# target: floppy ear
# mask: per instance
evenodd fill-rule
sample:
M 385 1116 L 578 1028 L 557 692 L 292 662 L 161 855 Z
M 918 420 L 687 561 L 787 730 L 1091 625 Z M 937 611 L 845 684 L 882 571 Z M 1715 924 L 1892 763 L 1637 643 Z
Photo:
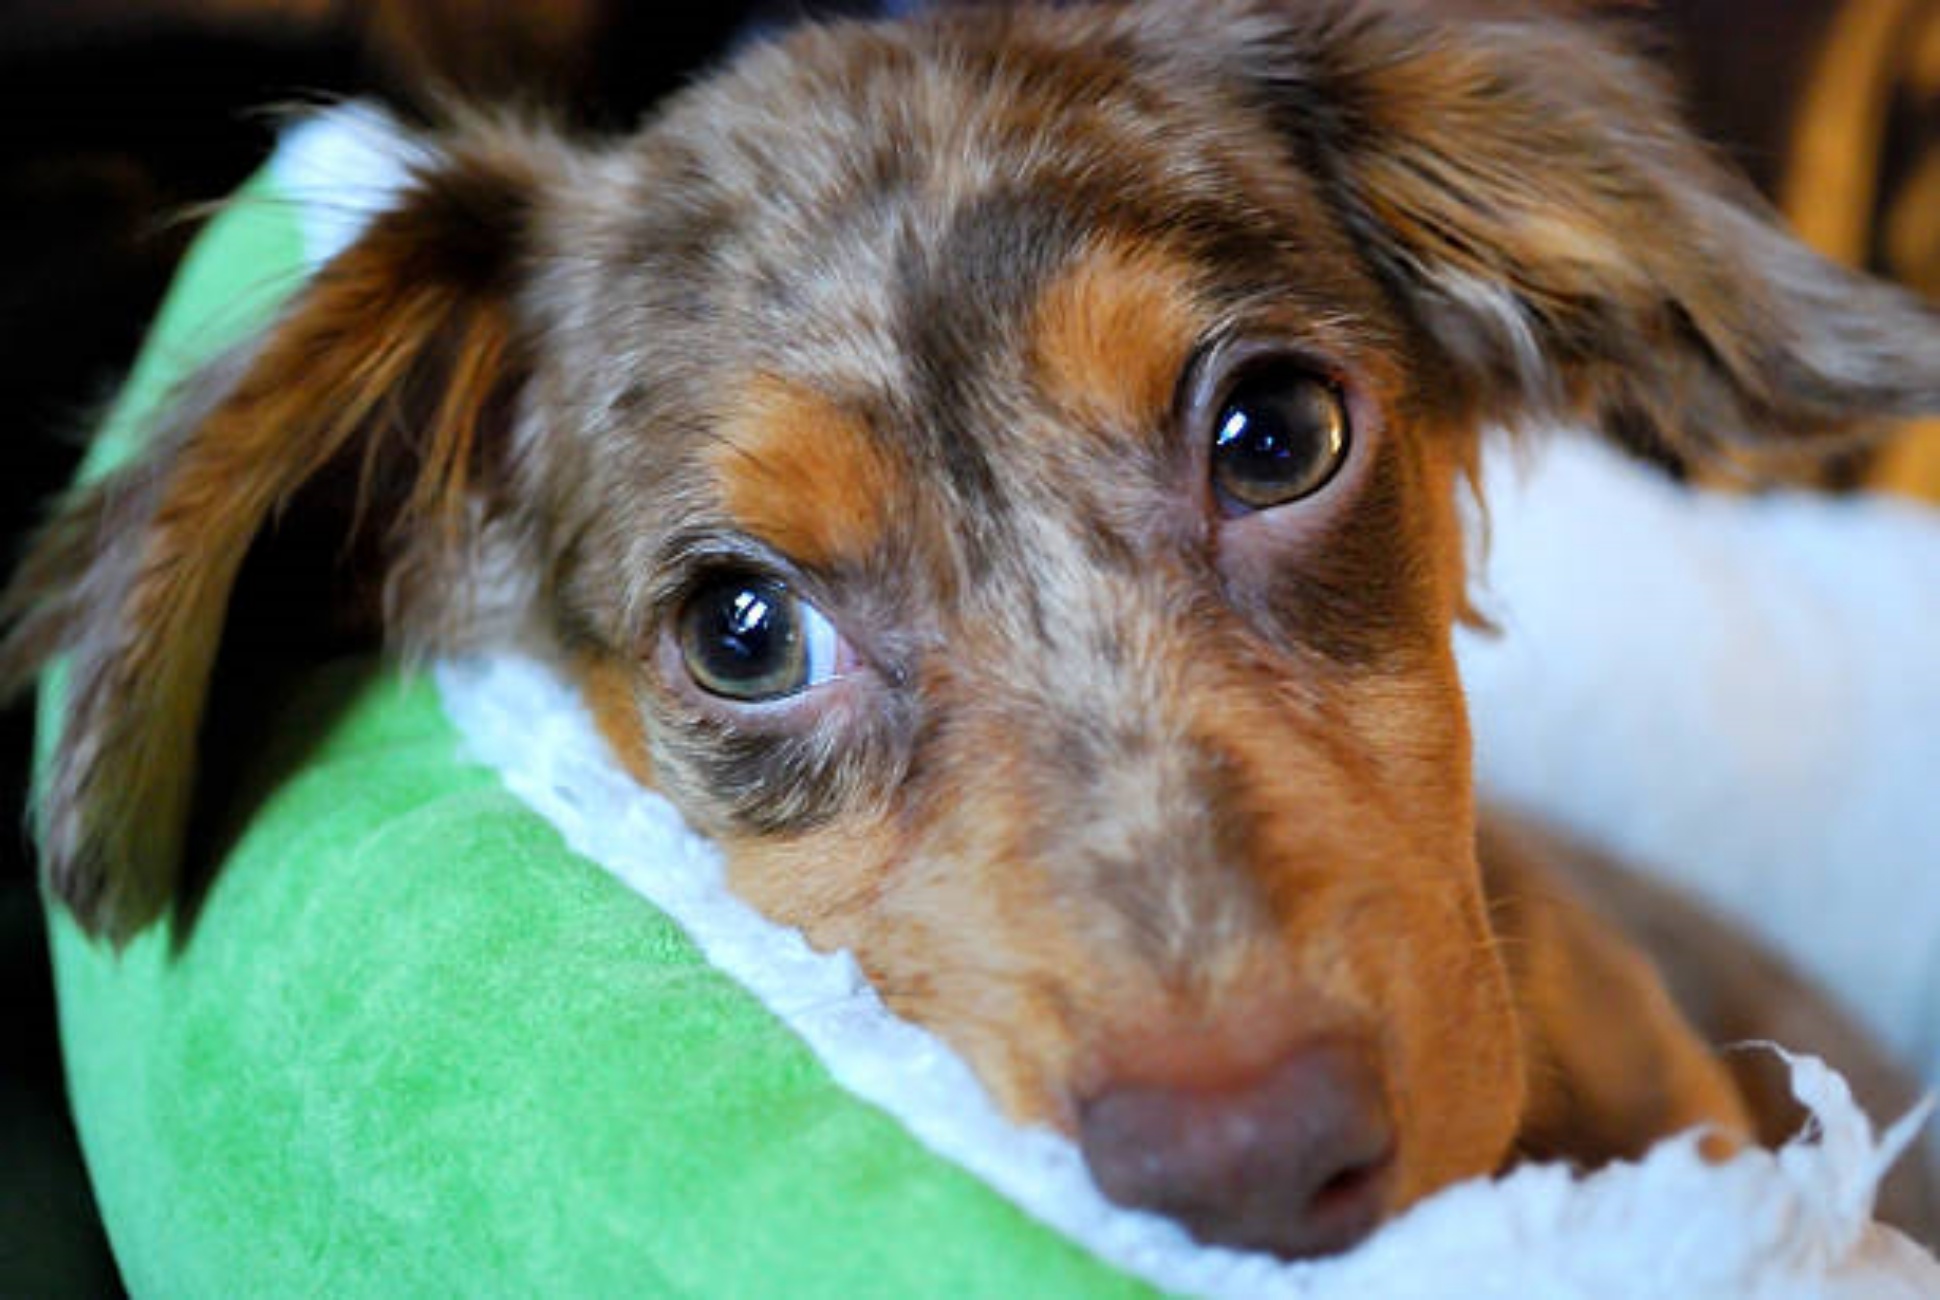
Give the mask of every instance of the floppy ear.
M 1253 47 L 1256 86 L 1400 301 L 1439 348 L 1469 415 L 1588 415 L 1613 432 L 1641 433 L 1695 457 L 1832 452 L 1880 421 L 1940 410 L 1940 317 L 1908 295 L 1825 261 L 1782 230 L 1757 194 L 1681 127 L 1662 77 L 1592 20 L 1490 3 L 1432 4 L 1390 1 L 1271 6 L 1285 26 Z
M 178 871 L 205 699 L 224 630 L 236 578 L 253 544 L 297 493 L 324 474 L 355 483 L 356 507 L 342 516 L 332 549 L 380 555 L 380 582 L 459 561 L 482 514 L 481 501 L 502 443 L 524 350 L 510 302 L 546 151 L 513 131 L 477 129 L 448 149 L 425 155 L 394 205 L 319 273 L 263 335 L 194 378 L 134 462 L 62 500 L 4 595 L 0 682 L 16 690 L 57 657 L 67 669 L 60 733 L 35 791 L 35 821 L 45 879 L 87 928 L 123 940 L 156 918 L 171 898 Z M 413 626 L 437 626 L 440 612 L 409 609 Z

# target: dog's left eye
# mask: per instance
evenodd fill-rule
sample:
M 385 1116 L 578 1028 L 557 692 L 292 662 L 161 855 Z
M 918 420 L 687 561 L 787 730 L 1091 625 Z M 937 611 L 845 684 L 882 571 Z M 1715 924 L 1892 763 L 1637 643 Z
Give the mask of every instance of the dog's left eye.
M 770 701 L 798 693 L 833 677 L 842 642 L 827 619 L 773 578 L 727 574 L 707 580 L 688 597 L 679 614 L 677 636 L 684 664 L 696 684 L 711 694 L 741 702 Z
M 1346 458 L 1351 434 L 1345 401 L 1334 386 L 1301 365 L 1283 362 L 1248 370 L 1230 390 L 1214 421 L 1211 472 L 1216 493 L 1230 506 L 1241 511 L 1260 511 L 1309 496 L 1325 486 Z

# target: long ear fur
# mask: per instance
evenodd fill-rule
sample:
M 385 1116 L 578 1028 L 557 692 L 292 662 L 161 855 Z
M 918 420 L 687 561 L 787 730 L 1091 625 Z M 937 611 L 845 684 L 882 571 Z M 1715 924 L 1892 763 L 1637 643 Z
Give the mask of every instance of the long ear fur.
M 46 880 L 88 929 L 123 940 L 155 919 L 172 897 L 188 817 L 199 727 L 236 577 L 253 543 L 295 494 L 327 469 L 354 477 L 367 527 L 389 527 L 389 559 L 422 567 L 425 547 L 457 549 L 476 514 L 480 472 L 498 452 L 522 351 L 509 300 L 547 150 L 512 131 L 480 128 L 422 162 L 400 199 L 306 288 L 261 338 L 198 376 L 136 462 L 62 500 L 0 602 L 7 630 L 0 648 L 0 684 L 16 691 L 53 660 L 64 659 L 67 673 L 59 737 L 36 790 L 35 823 Z
M 1656 437 L 1683 454 L 1708 458 L 1830 452 L 1870 425 L 1940 409 L 1940 316 L 1908 295 L 1824 261 L 1782 230 L 1753 191 L 1679 125 L 1664 79 L 1589 18 L 1496 3 L 1432 4 L 1390 0 L 1294 5 L 1278 0 L 1249 53 L 1255 85 L 1399 298 L 1442 349 L 1471 414 L 1584 415 Z

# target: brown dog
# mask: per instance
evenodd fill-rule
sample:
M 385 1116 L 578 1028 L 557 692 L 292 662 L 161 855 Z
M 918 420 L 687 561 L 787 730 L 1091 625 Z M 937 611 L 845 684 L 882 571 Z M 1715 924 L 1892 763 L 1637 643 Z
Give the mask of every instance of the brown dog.
M 408 190 L 255 341 L 206 373 L 137 464 L 65 501 L 13 585 L 2 667 L 15 684 L 57 655 L 69 662 L 67 721 L 36 807 L 47 880 L 88 927 L 119 940 L 158 918 L 176 886 L 198 732 L 218 645 L 265 617 L 234 585 L 247 557 L 287 594 L 274 538 L 323 535 L 349 572 L 285 604 L 377 610 L 394 645 L 417 656 L 521 639 L 571 666 L 620 760 L 724 845 L 737 891 L 823 948 L 851 948 L 891 1005 L 955 1044 L 1010 1113 L 1074 1133 L 1108 1195 L 1175 1215 L 1203 1238 L 1297 1255 L 1339 1249 L 1428 1191 L 1534 1151 L 1596 1161 L 1705 1122 L 1727 1143 L 1753 1131 L 1744 1100 L 1638 953 L 1553 885 L 1542 851 L 1477 819 L 1450 629 L 1466 612 L 1459 503 L 1483 423 L 1574 417 L 1706 457 L 1839 450 L 1881 419 L 1940 409 L 1940 328 L 1925 307 L 1824 263 L 1787 237 L 1673 121 L 1657 78 L 1587 21 L 1400 0 L 1207 0 L 1125 7 L 994 10 L 803 31 L 751 52 L 623 139 L 583 142 L 508 122 L 466 121 L 430 139 Z

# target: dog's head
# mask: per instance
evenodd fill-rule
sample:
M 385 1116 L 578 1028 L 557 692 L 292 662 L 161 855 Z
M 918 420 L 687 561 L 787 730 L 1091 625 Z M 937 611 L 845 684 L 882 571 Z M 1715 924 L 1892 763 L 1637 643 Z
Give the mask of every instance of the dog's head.
M 591 144 L 480 122 L 428 141 L 412 185 L 255 343 L 216 369 L 135 468 L 69 501 L 16 585 L 12 670 L 68 653 L 70 710 L 38 807 L 49 879 L 90 926 L 124 936 L 159 913 L 174 877 L 191 752 L 234 574 L 278 506 L 354 480 L 358 556 L 381 569 L 391 631 L 419 652 L 522 637 L 569 663 L 618 756 L 725 846 L 735 888 L 768 915 L 854 953 L 892 1006 L 951 1041 L 1012 1113 L 1076 1133 L 1109 1193 L 1174 1213 L 1207 1238 L 1301 1253 L 1343 1245 L 1381 1214 L 1509 1155 L 1525 1102 L 1524 1045 L 1478 883 L 1468 738 L 1449 634 L 1465 608 L 1460 492 L 1482 424 L 1569 415 L 1708 455 L 1741 438 L 1781 449 L 1841 444 L 1860 421 L 1934 406 L 1940 387 L 1933 317 L 1793 244 L 1672 121 L 1654 75 L 1582 23 L 1394 3 L 1206 3 L 992 12 L 796 32 L 679 96 L 633 137 Z

